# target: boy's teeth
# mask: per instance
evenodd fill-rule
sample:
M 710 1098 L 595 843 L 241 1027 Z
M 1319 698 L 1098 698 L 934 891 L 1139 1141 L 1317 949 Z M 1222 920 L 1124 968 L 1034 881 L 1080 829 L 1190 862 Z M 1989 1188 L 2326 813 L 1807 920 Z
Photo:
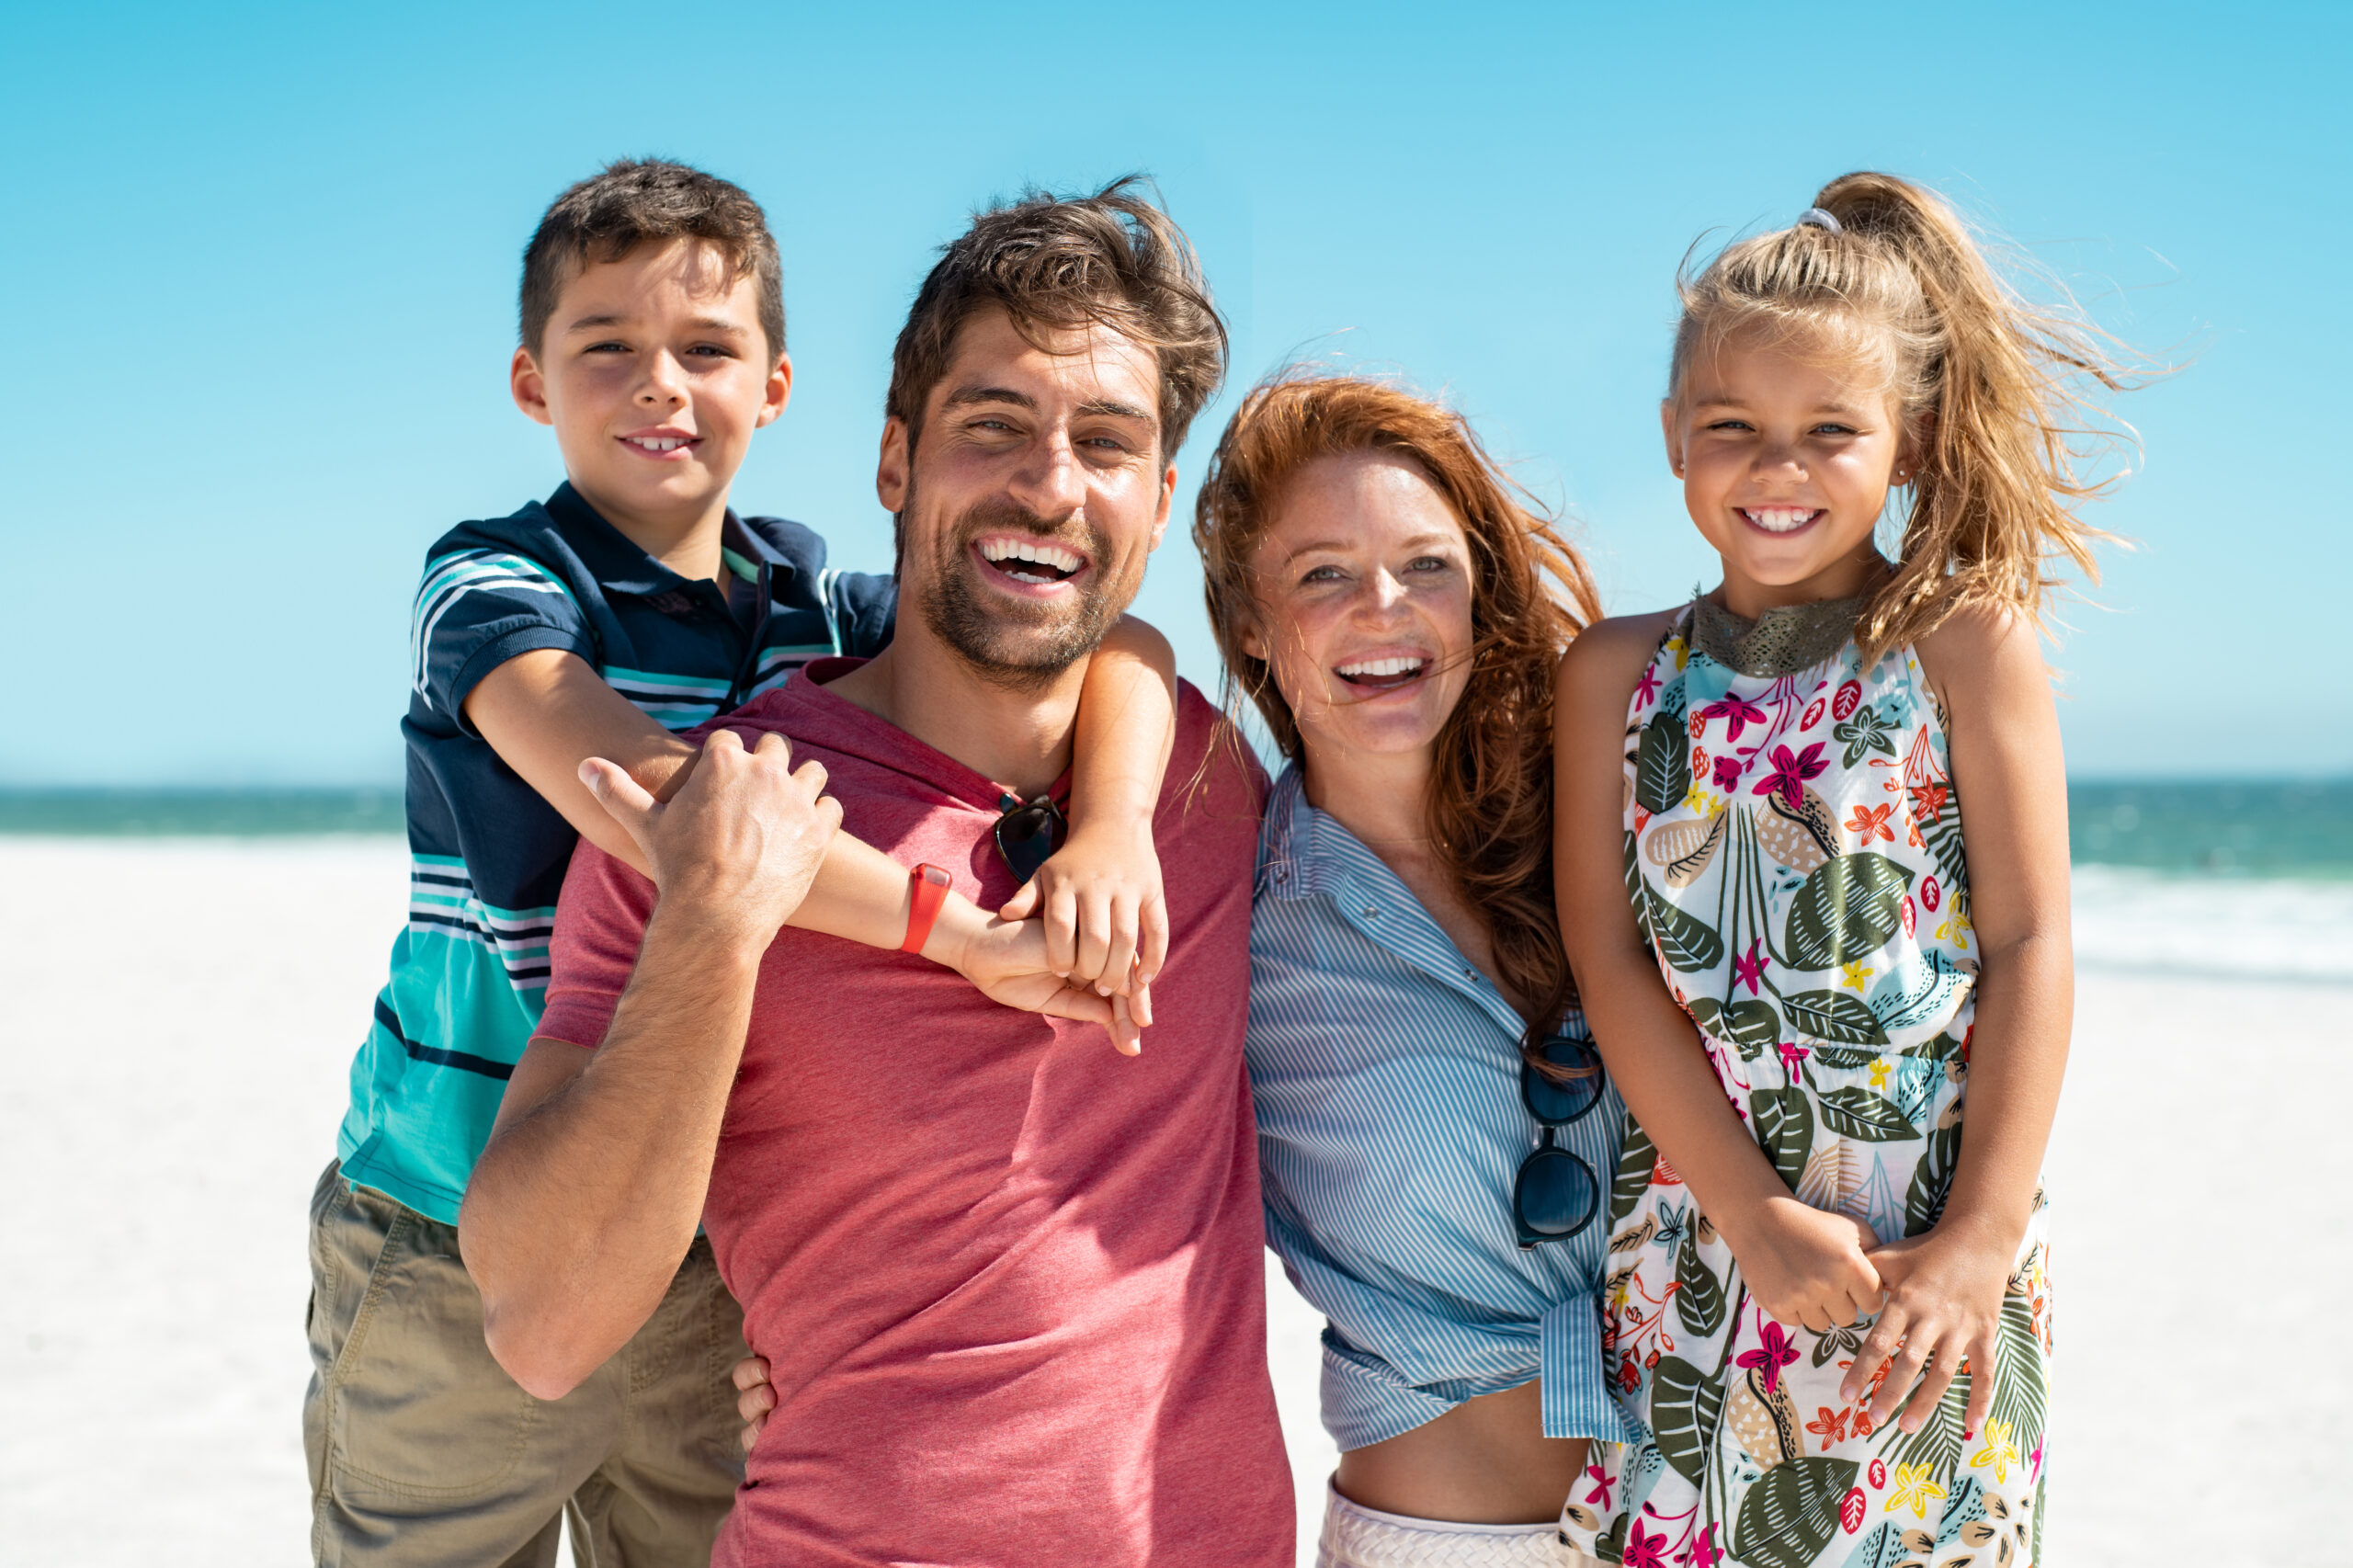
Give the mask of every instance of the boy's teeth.
M 1076 552 L 1048 541 L 1030 540 L 991 540 L 983 542 L 981 548 L 984 558 L 993 562 L 1014 561 L 1030 562 L 1049 567 L 1066 574 L 1074 573 L 1084 565 L 1084 558 Z
M 1345 676 L 1389 676 L 1418 671 L 1424 662 L 1417 658 L 1392 657 L 1347 664 L 1337 667 L 1337 673 Z
M 1793 531 L 1812 519 L 1816 514 L 1816 509 L 1787 507 L 1743 508 L 1744 515 L 1755 525 L 1769 532 Z
M 635 444 L 649 451 L 659 453 L 667 452 L 688 444 L 687 438 L 633 438 Z

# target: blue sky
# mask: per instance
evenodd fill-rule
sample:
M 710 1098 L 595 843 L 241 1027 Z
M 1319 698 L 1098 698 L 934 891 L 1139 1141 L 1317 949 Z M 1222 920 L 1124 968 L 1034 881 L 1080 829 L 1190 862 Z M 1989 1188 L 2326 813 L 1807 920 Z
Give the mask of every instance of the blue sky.
M 2338 390 L 2348 348 L 2353 28 L 2343 6 L 1960 6 L 1837 12 L 1722 6 L 1357 5 L 1125 7 L 412 6 L 294 9 L 85 5 L 15 33 L 0 64 L 0 110 L 17 193 L 0 259 L 22 433 L 0 500 L 0 546 L 15 574 L 0 625 L 0 782 L 372 782 L 396 778 L 407 601 L 426 546 L 456 519 L 506 512 L 560 478 L 552 439 L 506 401 L 517 255 L 547 199 L 610 156 L 660 153 L 728 175 L 766 204 L 784 251 L 797 381 L 790 411 L 755 445 L 736 500 L 819 526 L 843 565 L 886 568 L 889 533 L 870 484 L 890 339 L 935 249 L 991 198 L 1148 169 L 1195 240 L 1236 333 L 1233 382 L 1180 456 L 1181 506 L 1235 390 L 1302 353 L 1393 369 L 1456 402 L 1537 492 L 1566 509 L 1616 610 L 1656 608 L 1714 578 L 1659 454 L 1656 415 L 1677 262 L 1702 233 L 1787 223 L 1826 177 L 1868 165 L 1924 178 L 2033 251 L 2125 338 L 2194 362 L 2119 406 L 2146 440 L 2145 466 L 2097 520 L 2135 538 L 2058 651 L 2072 768 L 2078 774 L 2316 774 L 2353 768 L 2353 689 L 2336 676 L 2353 535 L 2344 519 Z M 1138 608 L 1172 632 L 1193 679 L 1215 676 L 1190 549 L 1173 529 Z

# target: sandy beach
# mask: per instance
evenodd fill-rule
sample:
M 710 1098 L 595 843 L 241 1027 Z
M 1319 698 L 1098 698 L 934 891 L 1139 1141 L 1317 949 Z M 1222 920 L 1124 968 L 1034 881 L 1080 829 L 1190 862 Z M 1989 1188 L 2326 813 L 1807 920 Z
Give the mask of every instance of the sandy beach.
M 0 1290 L 0 1560 L 27 1568 L 299 1563 L 306 1560 L 307 1488 L 297 1421 L 304 1381 L 305 1200 L 331 1150 L 350 1058 L 405 905 L 405 850 L 392 838 L 265 841 L 0 838 L 0 1184 L 16 1194 Z M 2049 1563 L 2082 1568 L 2163 1560 L 2296 1568 L 2353 1559 L 2329 1518 L 2353 1436 L 2353 1376 L 2333 1334 L 2353 1295 L 2353 1146 L 2336 1075 L 2353 1042 L 2353 890 L 2322 885 L 2158 883 L 2109 875 L 2078 878 L 2079 1007 L 2069 1083 L 2048 1175 L 2057 1209 L 2059 1365 Z M 1303 1541 L 1333 1456 L 1315 1417 L 1316 1318 L 1270 1270 L 1271 1359 L 1301 1491 Z

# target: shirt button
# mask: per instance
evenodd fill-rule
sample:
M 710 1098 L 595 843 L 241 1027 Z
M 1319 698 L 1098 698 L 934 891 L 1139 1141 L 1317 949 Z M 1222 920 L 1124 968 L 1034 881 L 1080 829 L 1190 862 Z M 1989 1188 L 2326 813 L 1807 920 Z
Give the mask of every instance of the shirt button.
M 1378 908 L 1373 906 L 1368 906 L 1364 911 L 1364 915 L 1368 918 L 1377 918 L 1380 912 Z

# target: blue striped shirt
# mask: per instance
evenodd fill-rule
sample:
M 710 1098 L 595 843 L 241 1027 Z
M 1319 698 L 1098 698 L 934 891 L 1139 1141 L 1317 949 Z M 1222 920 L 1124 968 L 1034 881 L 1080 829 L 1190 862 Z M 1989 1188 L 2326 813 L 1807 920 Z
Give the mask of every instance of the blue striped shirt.
M 1598 1329 L 1607 1216 L 1573 1239 L 1520 1251 L 1510 1210 L 1515 1176 L 1540 1132 L 1519 1096 L 1521 1019 L 1491 982 L 1470 964 L 1394 872 L 1334 819 L 1308 803 L 1295 766 L 1275 786 L 1266 812 L 1254 902 L 1248 1056 L 1259 1134 L 1269 1240 L 1295 1287 L 1325 1316 L 1322 1418 L 1344 1451 L 1385 1440 L 1428 1422 L 1465 1400 L 1541 1378 L 1542 1427 L 1548 1437 L 1631 1437 L 1607 1388 Z M 1607 1103 L 1554 1136 L 1589 1164 L 1605 1191 L 1616 1165 L 1621 1108 L 1613 1087 Z

